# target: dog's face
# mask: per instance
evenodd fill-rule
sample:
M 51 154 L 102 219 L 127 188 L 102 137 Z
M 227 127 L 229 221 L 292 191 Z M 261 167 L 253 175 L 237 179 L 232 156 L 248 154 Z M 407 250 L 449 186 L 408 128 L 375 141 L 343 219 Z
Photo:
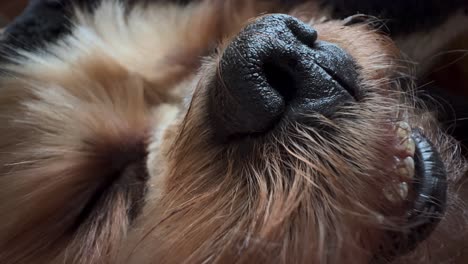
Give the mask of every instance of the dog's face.
M 105 1 L 91 14 L 76 11 L 72 32 L 64 40 L 48 47 L 46 53 L 20 51 L 11 63 L 2 66 L 7 72 L 0 81 L 3 90 L 0 96 L 0 163 L 0 213 L 0 262 L 115 263 L 374 263 L 389 261 L 408 263 L 446 260 L 446 247 L 461 254 L 459 242 L 465 240 L 466 232 L 455 234 L 457 226 L 465 224 L 466 208 L 460 201 L 460 184 L 464 170 L 456 142 L 441 130 L 433 116 L 411 92 L 399 51 L 391 39 L 354 17 L 344 20 L 319 20 L 325 11 L 312 4 L 286 8 L 263 3 L 255 4 L 212 3 L 208 1 L 189 5 L 156 4 L 127 10 L 111 1 Z M 264 10 L 281 11 L 290 15 L 260 15 Z

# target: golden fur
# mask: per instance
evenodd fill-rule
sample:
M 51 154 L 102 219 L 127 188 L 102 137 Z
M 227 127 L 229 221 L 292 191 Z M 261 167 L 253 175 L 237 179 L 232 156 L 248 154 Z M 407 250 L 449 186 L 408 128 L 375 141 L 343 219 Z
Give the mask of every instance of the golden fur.
M 393 122 L 403 120 L 423 129 L 438 147 L 450 171 L 450 197 L 447 215 L 434 234 L 408 256 L 395 260 L 402 263 L 466 263 L 453 257 L 463 253 L 467 239 L 467 208 L 459 196 L 464 168 L 455 142 L 440 131 L 428 110 L 414 108 L 416 99 L 402 92 L 398 79 L 408 72 L 399 59 L 399 51 L 391 40 L 363 25 L 344 27 L 341 21 L 321 21 L 324 11 L 311 4 L 286 10 L 263 2 L 205 0 L 183 7 L 172 4 L 137 5 L 128 13 L 115 1 L 109 0 L 100 5 L 92 15 L 76 9 L 73 33 L 41 53 L 22 52 L 15 64 L 3 65 L 0 87 L 0 263 L 368 263 L 387 243 L 385 231 L 402 225 L 402 209 L 399 203 L 391 203 L 382 194 L 382 187 L 391 183 L 394 173 L 390 167 L 394 140 Z M 236 143 L 220 145 L 213 141 L 206 113 L 206 84 L 210 78 L 217 78 L 217 63 L 225 45 L 245 25 L 258 16 L 271 12 L 286 12 L 314 25 L 320 39 L 335 43 L 351 54 L 362 68 L 360 75 L 366 96 L 362 104 L 342 109 L 332 120 L 316 114 L 309 116 L 337 133 L 329 137 L 314 128 L 299 124 L 283 127 L 280 134 L 269 135 L 242 148 Z M 94 206 L 98 208 L 84 215 L 85 207 L 98 191 L 109 182 L 113 183 L 105 197 L 98 197 Z M 141 193 L 146 193 L 144 201 L 133 200 Z M 115 180 L 115 173 L 123 174 Z

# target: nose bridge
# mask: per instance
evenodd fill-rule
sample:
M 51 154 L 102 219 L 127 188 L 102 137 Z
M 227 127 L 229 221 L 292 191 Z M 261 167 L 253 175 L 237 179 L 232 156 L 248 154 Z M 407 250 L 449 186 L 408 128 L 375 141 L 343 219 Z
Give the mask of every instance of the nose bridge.
M 229 46 L 223 55 L 222 61 L 229 63 L 230 60 L 243 59 L 243 62 L 248 64 L 256 62 L 260 63 L 269 57 L 279 57 L 288 53 L 296 53 L 302 48 L 312 48 L 317 39 L 317 32 L 311 27 L 288 15 L 279 14 L 277 15 L 271 15 L 262 17 L 242 30 Z
M 241 37 L 245 35 L 257 35 L 261 37 L 280 39 L 286 42 L 293 43 L 300 41 L 306 44 L 313 45 L 317 39 L 317 31 L 308 25 L 291 16 L 280 14 L 272 15 L 265 16 L 246 26 L 246 28 L 242 30 L 238 37 Z

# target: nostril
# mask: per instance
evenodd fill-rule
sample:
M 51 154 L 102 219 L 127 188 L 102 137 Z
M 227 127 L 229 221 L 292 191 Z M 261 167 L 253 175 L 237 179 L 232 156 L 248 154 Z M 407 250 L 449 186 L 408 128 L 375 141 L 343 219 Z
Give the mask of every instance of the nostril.
M 263 71 L 267 82 L 273 90 L 277 91 L 283 99 L 286 104 L 291 101 L 295 98 L 297 91 L 297 84 L 292 71 L 280 63 L 276 63 L 273 61 L 267 61 L 264 65 Z

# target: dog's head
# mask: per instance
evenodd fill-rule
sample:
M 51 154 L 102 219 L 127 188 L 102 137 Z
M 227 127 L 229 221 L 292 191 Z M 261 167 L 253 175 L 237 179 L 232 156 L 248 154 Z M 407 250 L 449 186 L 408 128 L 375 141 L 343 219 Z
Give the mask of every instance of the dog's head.
M 0 81 L 5 94 L 0 95 L 0 119 L 6 126 L 0 129 L 5 138 L 0 141 L 1 174 L 0 207 L 5 220 L 0 226 L 0 259 L 7 261 L 56 261 L 144 263 L 206 263 L 276 263 L 370 263 L 382 261 L 425 261 L 465 235 L 453 236 L 455 223 L 465 223 L 466 208 L 459 201 L 459 188 L 464 169 L 456 144 L 438 125 L 433 115 L 414 95 L 408 69 L 393 41 L 357 16 L 344 20 L 318 20 L 320 13 L 309 5 L 287 10 L 288 14 L 263 15 L 244 23 L 259 7 L 245 7 L 234 15 L 216 5 L 176 7 L 164 4 L 165 11 L 121 10 L 119 5 L 108 3 L 100 6 L 92 17 L 78 11 L 71 37 L 50 47 L 45 54 L 20 50 L 18 59 L 4 67 L 9 73 Z M 166 29 L 154 29 L 162 16 L 175 29 L 170 38 Z M 211 53 L 210 48 L 225 32 L 228 36 Z M 118 30 L 107 32 L 113 21 L 124 22 Z M 198 55 L 207 55 L 199 64 Z

